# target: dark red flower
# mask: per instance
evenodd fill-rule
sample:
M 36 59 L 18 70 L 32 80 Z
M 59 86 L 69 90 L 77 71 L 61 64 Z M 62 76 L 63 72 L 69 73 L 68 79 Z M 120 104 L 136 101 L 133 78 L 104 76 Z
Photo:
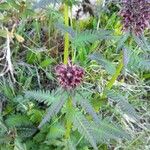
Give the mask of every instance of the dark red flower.
M 83 80 L 84 74 L 84 70 L 80 67 L 69 62 L 67 65 L 63 64 L 60 64 L 55 67 L 55 71 L 59 82 L 62 87 L 68 90 L 74 89 L 75 88 L 80 85 Z
M 136 34 L 136 35 L 140 35 L 144 30 L 145 29 L 149 27 L 150 23 L 150 0 L 122 0 L 122 7 L 119 13 L 122 18 L 123 28 L 123 30 L 128 31 L 129 31 Z

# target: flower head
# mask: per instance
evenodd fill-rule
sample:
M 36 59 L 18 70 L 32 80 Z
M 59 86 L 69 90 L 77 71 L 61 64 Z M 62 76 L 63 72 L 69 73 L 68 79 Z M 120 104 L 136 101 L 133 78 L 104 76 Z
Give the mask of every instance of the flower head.
M 66 89 L 69 90 L 73 89 L 80 85 L 83 80 L 84 74 L 84 70 L 80 67 L 76 65 L 74 65 L 70 62 L 69 61 L 67 65 L 63 64 L 60 64 L 55 67 L 55 71 L 58 78 L 58 80 L 61 86 Z
M 148 0 L 122 0 L 122 7 L 120 13 L 119 13 L 122 18 L 123 28 L 123 30 L 127 31 L 128 30 L 137 35 L 140 35 L 144 30 L 145 29 L 149 27 L 150 21 L 150 1 Z

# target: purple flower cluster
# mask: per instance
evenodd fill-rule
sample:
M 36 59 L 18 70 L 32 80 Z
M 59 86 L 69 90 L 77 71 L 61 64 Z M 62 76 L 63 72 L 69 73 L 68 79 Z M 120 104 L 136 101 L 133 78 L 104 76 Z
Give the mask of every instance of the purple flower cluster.
M 73 89 L 78 86 L 79 86 L 82 81 L 83 81 L 84 74 L 84 70 L 80 67 L 69 62 L 67 65 L 63 64 L 60 64 L 55 67 L 55 71 L 58 78 L 60 84 L 64 89 L 69 90 Z
M 119 13 L 122 18 L 123 28 L 123 30 L 128 31 L 129 31 L 136 34 L 136 35 L 140 35 L 144 30 L 145 29 L 149 27 L 150 23 L 150 0 L 122 0 L 122 7 L 120 13 Z

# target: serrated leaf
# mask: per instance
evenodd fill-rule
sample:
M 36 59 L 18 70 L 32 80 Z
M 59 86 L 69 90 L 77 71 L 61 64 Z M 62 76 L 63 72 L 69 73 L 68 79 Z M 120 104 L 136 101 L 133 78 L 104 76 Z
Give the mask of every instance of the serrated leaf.
M 38 129 L 32 126 L 21 126 L 16 128 L 18 136 L 21 138 L 28 138 L 32 136 L 36 133 L 37 130 Z
M 56 26 L 57 28 L 61 30 L 61 32 L 65 33 L 69 33 L 69 34 L 71 38 L 75 37 L 75 33 L 76 34 L 74 30 L 70 27 L 68 27 L 61 23 L 57 23 Z
M 88 123 L 88 121 L 81 113 L 77 112 L 74 114 L 74 119 L 73 123 L 74 127 L 75 127 L 78 129 L 79 133 L 83 134 L 81 135 L 85 135 L 84 136 L 89 142 L 95 150 L 98 150 L 96 142 L 92 132 L 91 131 L 91 125 L 89 121 Z
M 5 122 L 7 126 L 13 128 L 11 127 L 16 127 L 24 125 L 32 125 L 31 120 L 30 122 L 29 118 L 25 115 L 18 114 L 14 115 L 15 114 L 11 115 L 5 120 Z
M 5 11 L 10 9 L 12 7 L 6 2 L 1 3 L 0 1 L 0 10 Z
M 141 60 L 140 64 L 139 62 L 139 68 L 141 68 L 147 71 L 150 71 L 150 60 L 146 60 L 143 58 L 143 60 Z
M 0 120 L 0 133 L 3 132 L 7 132 L 7 129 L 6 125 L 1 121 L 3 120 Z
M 106 119 L 100 121 L 99 124 L 93 124 L 92 129 L 93 132 L 95 137 L 97 140 L 97 142 L 106 142 L 104 143 L 108 142 L 113 139 L 116 140 L 120 139 L 120 138 L 124 139 L 128 139 L 131 137 L 123 130 L 122 130 L 120 126 L 115 125 L 112 123 L 106 118 Z
M 73 46 L 77 47 L 84 46 L 88 44 L 92 43 L 98 40 L 101 40 L 112 39 L 113 36 L 111 31 L 101 30 L 96 31 L 98 30 L 85 30 L 85 31 L 78 33 L 76 33 L 75 37 L 74 37 L 71 39 Z
M 47 139 L 55 139 L 60 138 L 64 135 L 65 131 L 65 129 L 60 123 L 56 123 L 51 126 L 50 127 L 49 131 L 47 135 Z
M 140 70 L 144 71 L 148 71 L 150 70 L 150 66 L 149 55 L 147 54 L 140 53 L 137 51 L 132 50 L 134 49 L 129 49 L 126 45 L 125 49 L 126 48 L 128 52 L 129 61 L 128 62 L 127 68 L 131 71 L 136 72 Z
M 76 147 L 74 143 L 72 143 L 74 142 L 70 140 L 72 139 L 68 139 L 66 143 L 66 146 L 64 150 L 76 150 Z
M 66 95 L 64 95 L 59 99 L 58 99 L 54 102 L 52 103 L 50 107 L 49 107 L 47 112 L 43 119 L 39 125 L 38 128 L 40 128 L 46 123 L 49 121 L 50 121 L 51 117 L 55 115 L 57 115 L 57 114 L 63 106 L 64 104 L 67 100 L 67 99 Z
M 121 36 L 117 42 L 118 43 L 117 46 L 116 51 L 118 52 L 123 46 L 124 48 L 124 45 L 126 41 L 130 35 L 130 34 L 131 33 L 127 32 L 125 34 Z
M 15 141 L 14 146 L 14 150 L 27 150 L 26 147 L 26 145 L 22 143 L 21 143 L 20 139 L 16 138 Z
M 38 0 L 34 5 L 33 7 L 34 9 L 47 7 L 47 6 L 51 4 L 56 5 L 56 4 L 61 2 L 61 0 Z
M 120 93 L 113 90 L 109 90 L 108 92 L 107 90 L 107 95 L 109 100 L 116 102 L 116 107 L 114 108 L 118 109 L 119 109 L 119 110 L 123 116 L 124 117 L 125 113 L 128 117 L 129 119 L 130 117 L 130 121 L 135 122 L 139 120 L 139 117 L 133 106 L 129 103 L 126 97 L 125 97 L 121 94 Z
M 88 57 L 92 60 L 98 61 L 97 62 L 105 68 L 108 73 L 112 75 L 116 72 L 116 68 L 115 65 L 114 65 L 109 61 L 104 58 L 101 54 L 96 52 L 96 53 L 93 54 Z
M 57 95 L 58 90 L 57 92 L 57 90 L 55 91 L 49 92 L 51 91 L 45 91 L 40 90 L 36 91 L 27 91 L 23 92 L 25 93 L 25 98 L 30 99 L 31 99 L 35 100 L 39 102 L 43 102 L 48 106 L 57 99 L 58 99 L 62 96 L 58 93 Z
M 82 94 L 78 92 L 75 96 L 76 97 L 72 99 L 75 100 L 77 104 L 81 105 L 81 106 L 86 112 L 87 113 L 90 115 L 91 115 L 95 122 L 99 122 L 99 119 L 96 113 L 93 108 L 88 99 L 85 99 L 83 95 Z
M 150 51 L 150 43 L 148 43 L 147 39 L 143 36 L 145 35 L 137 36 L 133 34 L 133 37 L 135 41 L 140 48 L 146 52 L 146 51 Z

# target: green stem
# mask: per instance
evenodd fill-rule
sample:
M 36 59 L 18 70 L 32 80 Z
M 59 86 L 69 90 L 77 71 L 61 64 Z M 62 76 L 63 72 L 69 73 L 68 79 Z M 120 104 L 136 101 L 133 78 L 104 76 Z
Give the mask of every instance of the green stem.
M 102 99 L 105 99 L 106 97 L 105 92 L 106 90 L 110 90 L 114 84 L 121 72 L 123 67 L 123 61 L 121 57 L 121 61 L 119 63 L 115 73 L 112 77 L 108 82 L 104 91 L 103 96 L 102 94 Z
M 65 33 L 64 40 L 64 64 L 67 64 L 68 63 L 69 53 L 69 34 L 67 33 Z M 69 26 L 69 15 L 68 17 L 69 6 L 66 4 L 64 4 L 64 22 L 66 26 Z
M 72 123 L 69 118 L 70 112 L 69 110 L 72 110 L 73 104 L 72 103 L 72 99 L 71 96 L 68 100 L 67 105 L 67 111 L 66 118 L 67 120 L 66 125 L 66 129 L 65 138 L 68 139 L 70 138 L 71 129 L 72 127 Z
M 72 12 L 72 5 L 70 8 L 71 15 L 70 18 L 70 25 L 72 28 L 73 30 L 73 25 Z M 74 63 L 75 58 L 74 51 L 73 47 L 71 47 L 71 52 L 72 62 Z
M 123 61 L 121 56 L 121 61 L 119 63 L 115 73 L 112 77 L 108 82 L 109 83 L 107 83 L 102 95 L 100 100 L 96 102 L 96 105 L 94 105 L 95 111 L 98 112 L 102 104 L 102 100 L 104 102 L 106 99 L 107 98 L 106 91 L 111 89 L 113 86 L 115 82 L 119 76 L 123 68 Z

